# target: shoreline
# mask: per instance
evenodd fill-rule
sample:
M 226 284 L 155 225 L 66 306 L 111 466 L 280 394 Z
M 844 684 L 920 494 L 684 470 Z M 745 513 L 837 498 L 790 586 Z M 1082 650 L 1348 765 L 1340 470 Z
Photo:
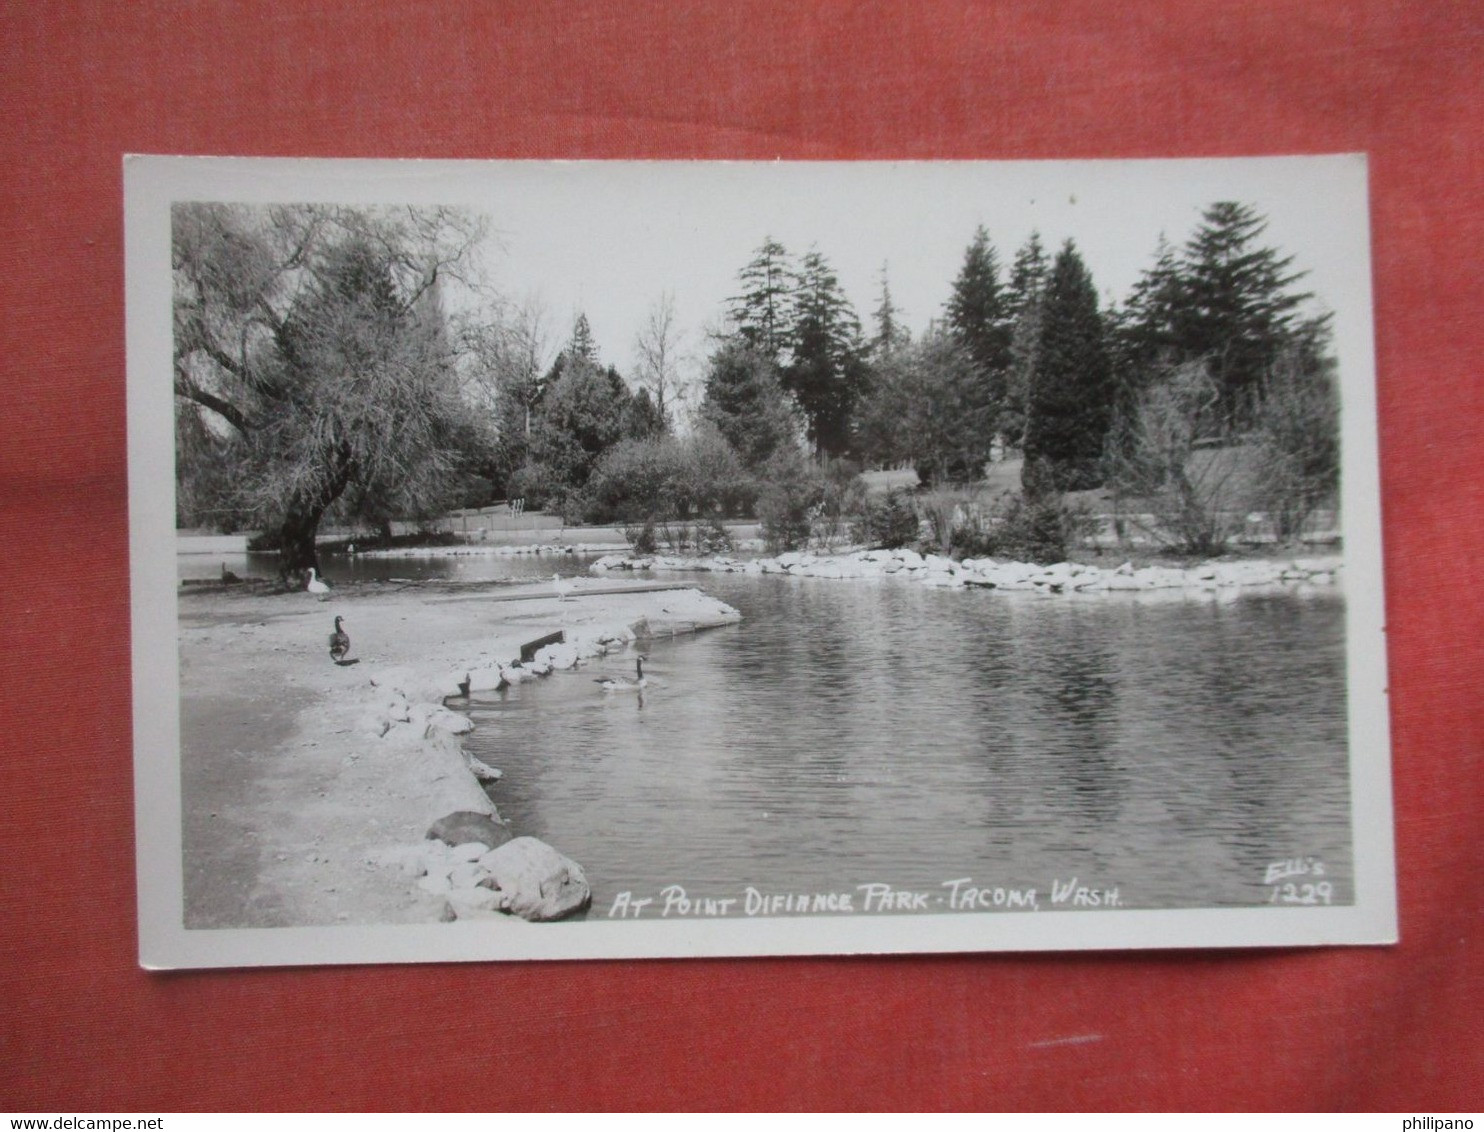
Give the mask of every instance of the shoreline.
M 1338 585 L 1343 579 L 1343 555 L 1212 559 L 1187 566 L 1151 565 L 1136 568 L 1130 560 L 1111 568 L 1073 561 L 1044 565 L 988 558 L 958 560 L 903 548 L 895 550 L 858 550 L 833 554 L 794 552 L 764 558 L 615 554 L 602 557 L 588 568 L 595 576 L 624 571 L 740 573 L 850 580 L 900 579 L 942 588 L 965 588 L 1074 595 L 1174 593 L 1216 595 L 1244 590 Z
M 497 894 L 479 853 L 427 838 L 433 823 L 454 813 L 480 814 L 501 821 L 480 780 L 519 772 L 519 748 L 511 744 L 511 765 L 489 769 L 466 753 L 461 738 L 474 727 L 455 701 L 622 651 L 637 641 L 737 622 L 737 611 L 695 589 L 604 584 L 600 595 L 579 584 L 568 600 L 560 601 L 549 584 L 530 586 L 528 600 L 484 603 L 474 594 L 346 588 L 322 603 L 306 595 L 181 590 L 179 646 L 185 927 L 196 928 L 422 923 L 459 918 L 496 918 L 522 923 L 500 909 L 503 902 L 526 919 L 556 918 L 520 896 L 542 878 L 501 878 Z M 533 861 L 586 887 L 579 866 L 554 852 L 545 856 L 515 829 L 511 849 L 492 847 L 523 870 Z M 330 661 L 326 641 L 336 615 L 351 635 L 350 665 Z

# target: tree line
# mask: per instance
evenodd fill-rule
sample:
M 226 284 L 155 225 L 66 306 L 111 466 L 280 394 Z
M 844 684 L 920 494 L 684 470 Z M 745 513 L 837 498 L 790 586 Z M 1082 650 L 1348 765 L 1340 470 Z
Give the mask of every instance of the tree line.
M 1231 510 L 1218 486 L 1263 475 L 1262 499 L 1290 534 L 1338 483 L 1338 418 L 1325 318 L 1308 315 L 1292 259 L 1261 243 L 1266 222 L 1249 205 L 1212 204 L 1181 248 L 1162 242 L 1124 302 L 1101 307 L 1091 274 L 1070 239 L 1051 257 L 1033 233 L 1005 268 L 986 228 L 974 232 L 939 317 L 913 336 L 894 305 L 885 268 L 867 329 L 818 248 L 796 257 L 768 238 L 741 269 L 702 367 L 699 405 L 687 420 L 679 410 L 682 370 L 673 302 L 663 296 L 636 335 L 629 375 L 604 362 L 581 313 L 553 358 L 544 312 L 481 298 L 451 312 L 445 289 L 469 284 L 484 224 L 460 210 L 177 204 L 173 220 L 179 521 L 264 530 L 290 572 L 314 563 L 314 532 L 328 518 L 389 532 L 392 519 L 428 519 L 453 506 L 515 496 L 578 521 L 691 524 L 756 513 L 776 545 L 794 545 L 875 507 L 854 473 L 865 467 L 912 467 L 924 489 L 973 485 L 995 459 L 1021 457 L 1023 500 L 1054 521 L 1067 493 L 1100 486 L 1166 512 Z M 1219 543 L 1221 519 L 1208 516 L 1171 539 L 1197 550 Z M 1240 473 L 1212 453 L 1245 452 Z

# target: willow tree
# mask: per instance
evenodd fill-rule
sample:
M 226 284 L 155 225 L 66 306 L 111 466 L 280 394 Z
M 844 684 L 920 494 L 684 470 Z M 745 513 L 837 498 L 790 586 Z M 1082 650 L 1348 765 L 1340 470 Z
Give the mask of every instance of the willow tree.
M 442 280 L 457 276 L 483 232 L 479 222 L 456 210 L 389 210 L 182 203 L 173 208 L 174 376 L 177 411 L 194 443 L 178 448 L 177 477 L 199 499 L 199 485 L 215 483 L 213 509 L 239 525 L 259 527 L 281 554 L 280 570 L 285 576 L 317 564 L 315 542 L 320 523 L 336 504 L 364 518 L 427 513 L 448 500 L 463 461 L 481 442 L 478 426 L 462 396 L 439 297 Z

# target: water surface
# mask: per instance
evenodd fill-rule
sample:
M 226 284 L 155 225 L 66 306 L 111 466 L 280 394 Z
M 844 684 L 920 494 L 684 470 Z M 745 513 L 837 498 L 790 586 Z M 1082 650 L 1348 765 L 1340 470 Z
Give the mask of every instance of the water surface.
M 618 892 L 653 895 L 678 883 L 693 897 L 740 898 L 748 887 L 764 893 L 851 891 L 871 882 L 932 894 L 928 910 L 940 912 L 966 877 L 987 893 L 1036 890 L 1037 907 L 1047 908 L 1053 880 L 1117 893 L 1118 907 L 1158 908 L 1266 903 L 1275 896 L 1264 875 L 1269 864 L 1291 858 L 1321 861 L 1332 902 L 1352 900 L 1343 654 L 1343 599 L 1336 593 L 1247 595 L 1234 600 L 1058 596 L 938 590 L 912 583 L 708 575 L 699 584 L 743 611 L 742 625 L 647 645 L 649 685 L 641 695 L 604 693 L 593 677 L 632 672 L 632 653 L 518 687 L 476 706 L 473 752 L 507 773 L 491 795 L 519 832 L 541 837 L 583 864 L 594 889 L 594 915 L 606 915 Z

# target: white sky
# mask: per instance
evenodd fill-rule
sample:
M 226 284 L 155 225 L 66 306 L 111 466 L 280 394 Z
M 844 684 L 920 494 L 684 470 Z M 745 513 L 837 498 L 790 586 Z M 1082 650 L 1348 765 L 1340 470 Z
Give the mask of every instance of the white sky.
M 1033 228 L 1051 257 L 1067 238 L 1073 238 L 1101 294 L 1121 299 L 1152 259 L 1161 232 L 1178 247 L 1194 231 L 1204 207 L 1220 199 L 1251 203 L 1270 220 L 1262 242 L 1296 258 L 1294 267 L 1311 271 L 1303 285 L 1331 308 L 1342 302 L 1356 264 L 1348 253 L 1366 241 L 1364 166 L 1357 158 L 1204 161 L 1036 163 L 508 163 L 491 165 L 478 202 L 501 239 L 487 254 L 490 281 L 514 300 L 536 295 L 547 309 L 556 346 L 564 341 L 577 311 L 586 312 L 603 361 L 630 371 L 634 337 L 661 292 L 673 293 L 679 325 L 693 351 L 704 347 L 703 328 L 720 324 L 726 299 L 739 291 L 738 273 L 767 236 L 781 243 L 796 257 L 815 246 L 828 259 L 868 333 L 884 262 L 898 313 L 915 334 L 941 313 L 976 226 L 985 225 L 1005 270 Z
M 203 158 L 141 159 L 172 199 L 456 204 L 485 213 L 499 239 L 484 250 L 488 280 L 515 303 L 535 296 L 546 309 L 553 350 L 565 341 L 577 311 L 586 312 L 603 361 L 631 374 L 636 333 L 662 292 L 673 293 L 679 330 L 696 361 L 705 348 L 704 328 L 720 325 L 726 299 L 739 289 L 737 275 L 767 236 L 798 256 L 815 246 L 828 259 L 868 333 L 884 262 L 899 315 L 915 334 L 941 313 L 977 225 L 986 226 L 1005 270 L 1033 228 L 1051 256 L 1069 236 L 1075 241 L 1103 298 L 1122 298 L 1153 257 L 1161 232 L 1177 247 L 1186 241 L 1209 203 L 1234 199 L 1254 206 L 1271 222 L 1262 242 L 1296 258 L 1294 267 L 1311 272 L 1302 285 L 1333 311 L 1343 373 L 1348 344 L 1368 366 L 1370 343 L 1369 236 L 1364 157 L 1354 156 L 1043 162 L 475 162 Z

